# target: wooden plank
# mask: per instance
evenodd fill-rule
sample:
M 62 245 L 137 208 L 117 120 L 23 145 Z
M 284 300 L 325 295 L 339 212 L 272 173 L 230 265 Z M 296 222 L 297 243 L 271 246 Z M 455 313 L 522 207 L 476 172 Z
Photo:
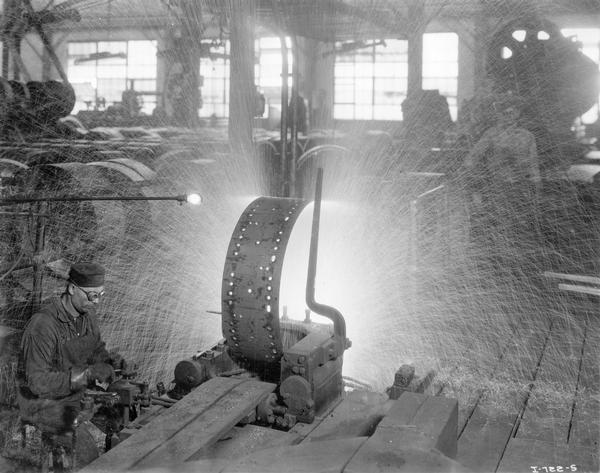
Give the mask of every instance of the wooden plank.
M 335 402 L 334 402 L 327 406 L 327 409 L 315 417 L 314 421 L 310 424 L 298 423 L 288 432 L 299 435 L 301 439 L 303 439 L 316 429 L 324 420 L 328 418 L 331 414 L 337 407 L 341 403 L 342 399 L 341 398 Z
M 232 429 L 222 438 L 203 452 L 201 459 L 226 459 L 230 461 L 235 458 L 239 458 L 262 449 L 296 444 L 300 440 L 298 435 L 269 428 L 249 424 L 242 426 L 236 426 Z M 198 459 L 194 454 L 189 460 L 190 462 Z
M 115 448 L 107 452 L 80 471 L 84 473 L 112 473 L 116 471 L 123 471 L 129 469 L 145 456 L 149 454 L 175 435 L 195 418 L 213 405 L 224 395 L 246 380 L 231 378 L 213 378 L 195 389 L 160 416 L 154 419 L 143 427 L 135 434 L 126 439 Z
M 150 408 L 144 410 L 142 414 L 132 422 L 120 431 L 118 435 L 121 442 L 132 435 L 138 432 L 143 426 L 147 424 L 153 419 L 161 414 L 161 413 L 168 408 L 158 405 L 151 405 Z
M 561 444 L 567 443 L 581 360 L 581 353 L 584 335 L 584 324 L 570 323 L 568 315 L 564 318 L 555 320 L 551 336 L 542 358 L 540 369 L 516 435 L 517 438 L 529 438 Z
M 600 317 L 596 314 L 588 319 L 588 323 L 577 392 L 577 396 L 569 440 L 569 444 L 581 445 L 600 448 L 600 361 Z
M 455 370 L 455 376 L 461 377 L 461 372 L 469 372 L 470 369 L 476 371 L 478 375 L 478 381 L 482 380 L 493 379 L 493 374 L 499 367 L 502 361 L 503 354 L 506 350 L 507 342 L 498 338 L 496 342 L 485 347 L 489 350 L 483 353 L 480 348 L 473 346 L 463 354 L 463 358 L 474 365 L 473 367 L 466 366 L 461 366 Z M 457 383 L 455 384 L 446 384 L 440 393 L 446 396 L 459 399 L 458 424 L 458 430 L 459 434 L 464 430 L 469 418 L 476 408 L 485 389 L 482 385 L 473 390 L 473 383 Z M 480 360 L 485 360 L 485 363 L 481 363 Z
M 494 471 L 499 463 L 528 395 L 530 383 L 533 379 L 539 357 L 541 356 L 550 323 L 550 319 L 544 319 L 546 324 L 536 328 L 525 328 L 516 334 L 522 335 L 509 341 L 505 355 L 490 381 L 490 387 L 473 412 L 459 438 L 458 445 L 457 461 L 475 471 Z M 494 389 L 495 385 L 500 389 Z
M 392 445 L 406 445 L 426 449 L 434 448 L 452 459 L 456 456 L 457 442 L 458 401 L 444 397 L 437 397 L 409 392 L 405 392 L 400 396 L 380 423 L 369 441 L 380 442 L 388 442 Z
M 507 414 L 520 414 L 529 392 L 529 383 L 533 380 L 536 370 L 538 361 L 542 354 L 550 324 L 550 319 L 545 319 L 545 325 L 526 328 L 519 333 L 509 343 L 506 354 L 495 372 L 490 383 L 490 387 L 485 394 L 485 398 L 479 404 L 484 412 L 488 412 L 492 415 L 501 411 Z
M 586 333 L 586 337 L 583 355 L 579 382 L 579 386 L 584 391 L 592 393 L 600 393 L 600 314 L 596 313 L 588 317 L 588 323 Z
M 222 473 L 247 473 L 251 472 L 270 473 L 292 472 L 297 473 L 341 473 L 348 462 L 367 439 L 366 437 L 347 438 L 320 442 L 309 442 L 293 446 L 266 449 L 250 455 L 225 468 Z
M 458 449 L 456 460 L 461 464 L 474 471 L 489 472 L 495 471 L 509 440 L 517 414 L 507 414 L 499 410 L 493 413 L 483 410 L 482 406 L 478 406 L 475 410 L 458 442 Z
M 514 438 L 509 441 L 508 447 L 500 463 L 497 473 L 510 473 L 521 472 L 544 473 L 549 471 L 548 467 L 553 467 L 562 466 L 562 471 L 569 472 L 598 472 L 600 467 L 598 457 L 598 450 L 591 448 L 563 445 L 531 439 Z M 546 467 L 545 471 L 542 467 Z
M 473 473 L 473 470 L 468 469 L 456 461 L 444 455 L 435 449 L 427 449 L 415 448 L 405 444 L 391 444 L 387 441 L 370 439 L 359 450 L 344 469 L 344 473 L 413 473 L 417 472 L 426 473 Z
M 229 391 L 204 411 L 158 447 L 135 463 L 135 468 L 148 468 L 153 466 L 172 465 L 183 462 L 191 458 L 198 459 L 202 457 L 202 451 L 218 441 L 265 398 L 277 388 L 275 384 L 262 382 L 254 379 L 249 379 Z
M 569 445 L 580 445 L 600 449 L 600 399 L 595 395 L 579 396 L 578 398 L 571 426 Z
M 314 430 L 307 435 L 303 442 L 329 440 L 353 437 L 368 436 L 372 433 L 379 422 L 389 410 L 393 402 L 384 394 L 362 391 L 351 391 L 341 402 Z
M 344 469 L 344 473 L 361 473 L 369 471 L 386 472 L 412 472 L 416 471 L 439 472 L 464 472 L 469 471 L 451 458 L 456 454 L 456 446 L 458 411 L 457 401 L 451 399 L 404 392 L 377 427 L 375 432 L 356 453 Z

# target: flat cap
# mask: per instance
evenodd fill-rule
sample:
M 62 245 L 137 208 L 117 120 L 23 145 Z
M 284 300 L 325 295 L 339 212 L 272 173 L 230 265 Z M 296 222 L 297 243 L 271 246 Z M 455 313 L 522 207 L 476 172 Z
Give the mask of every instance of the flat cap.
M 79 286 L 86 287 L 98 287 L 104 285 L 105 270 L 102 266 L 96 263 L 84 263 L 76 263 L 71 266 L 69 273 L 69 280 Z

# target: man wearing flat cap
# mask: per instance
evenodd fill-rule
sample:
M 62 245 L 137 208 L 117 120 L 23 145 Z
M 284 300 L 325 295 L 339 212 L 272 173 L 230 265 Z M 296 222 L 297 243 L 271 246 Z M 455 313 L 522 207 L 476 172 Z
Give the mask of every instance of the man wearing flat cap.
M 59 434 L 72 430 L 75 420 L 81 409 L 80 404 L 86 387 L 96 382 L 110 382 L 114 377 L 114 370 L 110 364 L 111 358 L 102 339 L 95 313 L 95 307 L 104 295 L 104 267 L 94 263 L 78 263 L 72 265 L 64 292 L 59 296 L 53 298 L 31 317 L 25 328 L 21 344 L 21 356 L 19 364 L 20 384 L 17 395 L 22 420 L 38 427 L 44 432 Z

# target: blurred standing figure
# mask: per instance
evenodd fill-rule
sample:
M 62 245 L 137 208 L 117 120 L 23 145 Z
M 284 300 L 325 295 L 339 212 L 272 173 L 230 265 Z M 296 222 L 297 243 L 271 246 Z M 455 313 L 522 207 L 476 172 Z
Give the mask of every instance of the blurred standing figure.
M 482 171 L 495 182 L 502 182 L 514 184 L 528 180 L 535 183 L 540 183 L 540 175 L 538 157 L 535 138 L 531 132 L 519 126 L 518 121 L 521 112 L 522 102 L 518 97 L 508 96 L 493 104 L 496 115 L 496 124 L 483 133 L 481 137 L 467 156 L 464 163 L 465 168 L 475 173 Z
M 288 128 L 291 128 L 293 121 L 294 115 L 294 110 L 293 105 L 294 97 L 297 97 L 296 104 L 296 117 L 297 129 L 299 133 L 306 134 L 307 128 L 307 109 L 306 104 L 304 99 L 299 92 L 296 96 L 292 90 L 290 101 L 288 107 L 288 111 L 287 120 Z
M 496 115 L 496 124 L 485 131 L 464 160 L 463 169 L 471 199 L 471 227 L 472 235 L 477 242 L 487 247 L 496 264 L 508 270 L 515 270 L 519 272 L 526 267 L 528 258 L 534 264 L 537 236 L 537 202 L 541 182 L 539 164 L 535 138 L 533 134 L 520 126 L 518 122 L 523 104 L 522 98 L 507 94 L 492 104 Z
M 331 110 L 328 101 L 327 92 L 321 88 L 316 92 L 312 105 L 310 117 L 310 124 L 312 129 L 324 129 L 331 128 Z

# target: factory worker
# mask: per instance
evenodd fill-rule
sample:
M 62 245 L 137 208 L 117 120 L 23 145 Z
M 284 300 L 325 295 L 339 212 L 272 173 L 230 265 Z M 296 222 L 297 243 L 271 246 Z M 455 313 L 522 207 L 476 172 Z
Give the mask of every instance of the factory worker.
M 532 133 L 519 124 L 519 119 L 524 102 L 521 98 L 510 94 L 505 94 L 493 103 L 496 120 L 496 124 L 484 132 L 479 140 L 465 158 L 463 168 L 471 198 L 471 234 L 487 248 L 489 254 L 495 255 L 495 268 L 503 267 L 520 274 L 524 273 L 524 267 L 535 265 L 537 243 L 540 237 L 538 202 L 541 185 L 539 163 L 535 137 Z
M 94 263 L 78 263 L 71 266 L 68 280 L 62 295 L 53 298 L 31 317 L 25 328 L 21 344 L 21 357 L 19 361 L 19 374 L 20 384 L 17 395 L 22 420 L 52 434 L 60 434 L 71 430 L 81 408 L 80 403 L 86 387 L 99 383 L 109 383 L 114 377 L 114 370 L 110 364 L 111 358 L 102 339 L 95 313 L 95 307 L 104 295 L 104 267 Z M 77 440 L 79 445 L 80 436 L 78 431 Z
M 464 167 L 476 175 L 484 175 L 489 181 L 497 183 L 501 186 L 505 184 L 516 184 L 527 180 L 536 183 L 540 183 L 540 174 L 535 137 L 531 132 L 520 126 L 518 121 L 521 113 L 522 101 L 519 97 L 508 95 L 499 100 L 494 102 L 493 106 L 496 117 L 496 124 L 484 132 L 479 140 L 465 158 Z

